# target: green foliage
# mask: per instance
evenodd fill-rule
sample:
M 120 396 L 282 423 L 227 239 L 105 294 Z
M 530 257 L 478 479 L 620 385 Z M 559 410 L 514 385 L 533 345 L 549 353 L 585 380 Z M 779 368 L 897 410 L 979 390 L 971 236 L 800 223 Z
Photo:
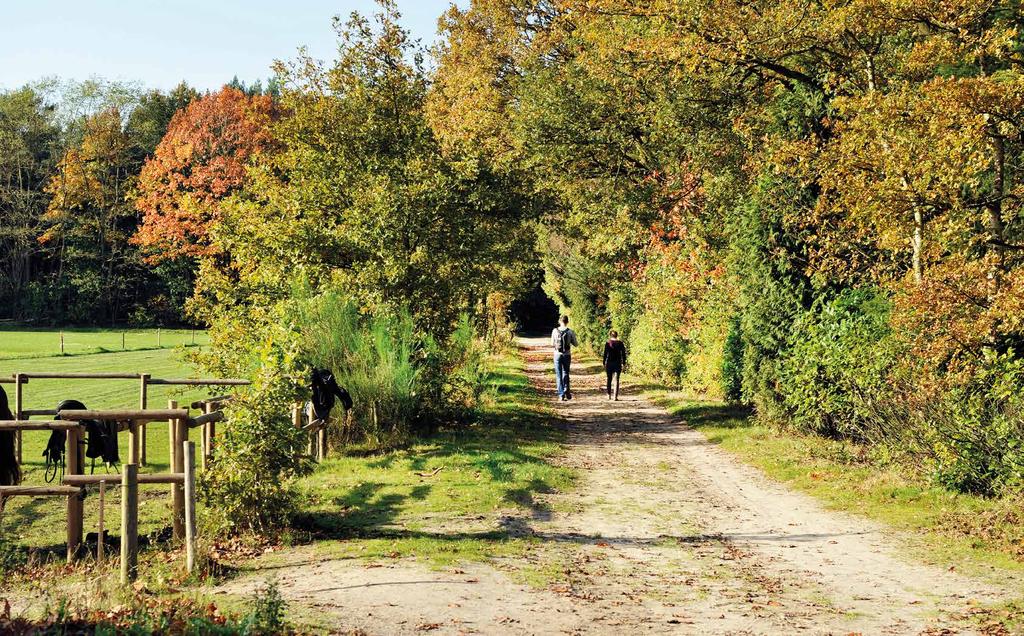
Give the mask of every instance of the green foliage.
M 0 613 L 0 630 L 4 633 L 50 635 L 79 634 L 142 636 L 153 634 L 179 634 L 183 636 L 269 636 L 294 633 L 286 619 L 287 605 L 275 582 L 269 582 L 267 586 L 254 594 L 249 611 L 241 616 L 222 612 L 212 603 L 188 597 L 162 598 L 140 594 L 133 595 L 128 602 L 109 609 L 78 606 L 61 597 L 54 608 L 48 604 L 41 617 L 35 620 Z
M 723 396 L 727 401 L 734 403 L 740 401 L 742 394 L 743 345 L 740 321 L 737 316 L 729 321 L 729 327 L 724 346 L 721 365 L 721 388 Z
M 888 398 L 889 374 L 898 354 L 889 326 L 889 302 L 878 289 L 846 290 L 830 301 L 823 302 L 797 319 L 793 326 L 780 376 L 780 391 L 789 426 L 831 437 L 848 437 L 862 440 L 872 435 L 870 403 Z
M 287 610 L 287 602 L 281 594 L 276 581 L 268 581 L 266 585 L 254 595 L 250 612 L 240 621 L 241 632 L 245 634 L 262 635 L 273 635 L 287 632 L 286 614 Z
M 531 204 L 484 164 L 443 153 L 423 115 L 429 81 L 421 49 L 398 24 L 395 5 L 387 1 L 371 20 L 354 13 L 349 22 L 336 24 L 340 39 L 338 59 L 327 68 L 307 58 L 280 64 L 282 118 L 272 130 L 280 151 L 257 167 L 244 191 L 222 210 L 223 217 L 213 232 L 213 246 L 226 257 L 206 261 L 200 271 L 196 311 L 229 308 L 244 313 L 254 306 L 267 307 L 290 294 L 289 281 L 300 275 L 316 290 L 330 285 L 344 290 L 363 312 L 393 314 L 412 306 L 416 332 L 446 338 L 462 312 L 474 310 L 476 301 L 497 290 L 519 291 L 526 265 L 518 259 L 531 253 L 526 217 Z
M 872 422 L 895 448 L 894 452 L 914 462 L 925 457 L 925 466 L 938 482 L 952 489 L 989 496 L 1018 494 L 1024 482 L 1024 404 L 1019 388 L 1024 380 L 1024 364 L 1012 351 L 1005 354 L 986 354 L 983 369 L 971 384 L 944 389 L 918 387 L 903 371 L 896 379 L 886 399 L 876 399 L 869 402 Z
M 679 387 L 687 374 L 687 364 L 686 359 L 689 352 L 689 343 L 674 329 L 670 317 L 651 312 L 642 314 L 632 330 L 629 342 L 630 347 L 629 358 L 630 368 L 668 386 Z
M 200 492 L 217 528 L 226 533 L 260 532 L 271 533 L 285 526 L 295 511 L 298 501 L 294 489 L 294 479 L 312 470 L 312 463 L 304 454 L 307 435 L 290 420 L 292 404 L 298 400 L 304 378 L 299 373 L 297 353 L 284 336 L 269 341 L 259 357 L 259 366 L 252 383 L 226 409 L 227 421 L 218 440 L 218 452 L 201 475 Z
M 786 412 L 782 404 L 784 397 L 778 390 L 778 381 L 794 323 L 804 310 L 809 287 L 795 263 L 797 249 L 781 226 L 781 216 L 785 210 L 779 207 L 789 203 L 795 193 L 786 187 L 793 184 L 765 181 L 757 197 L 741 206 L 734 230 L 736 237 L 732 257 L 738 280 L 741 330 L 744 347 L 743 356 L 742 396 L 744 401 L 754 404 L 760 415 L 777 422 L 785 420 Z

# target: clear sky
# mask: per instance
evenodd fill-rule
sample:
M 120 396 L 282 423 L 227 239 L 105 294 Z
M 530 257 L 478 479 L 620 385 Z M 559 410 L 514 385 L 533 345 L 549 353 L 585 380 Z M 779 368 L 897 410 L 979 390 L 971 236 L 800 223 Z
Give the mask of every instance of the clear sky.
M 81 80 L 95 75 L 114 80 L 139 80 L 149 87 L 168 89 L 183 80 L 200 89 L 216 89 L 236 75 L 245 83 L 269 77 L 272 60 L 293 58 L 298 47 L 305 45 L 315 58 L 333 59 L 337 39 L 330 22 L 333 15 L 346 16 L 354 10 L 368 15 L 376 10 L 372 0 L 0 0 L 0 89 L 10 89 L 47 76 Z M 449 0 L 398 0 L 404 26 L 428 45 L 436 39 L 436 20 L 449 5 Z M 466 0 L 455 3 L 465 7 Z

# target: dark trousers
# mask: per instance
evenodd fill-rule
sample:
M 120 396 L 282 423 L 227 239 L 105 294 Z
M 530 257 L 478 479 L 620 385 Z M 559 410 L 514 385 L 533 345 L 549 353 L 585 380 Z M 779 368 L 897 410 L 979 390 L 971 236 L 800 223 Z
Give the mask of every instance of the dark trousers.
M 571 395 L 570 386 L 570 378 L 571 354 L 556 354 L 554 360 L 554 364 L 556 375 L 556 381 L 557 393 L 560 397 Z
M 607 391 L 608 395 L 617 398 L 619 393 L 619 389 L 621 369 L 610 368 L 606 369 L 607 383 Z M 614 395 L 612 386 L 613 380 L 614 376 Z

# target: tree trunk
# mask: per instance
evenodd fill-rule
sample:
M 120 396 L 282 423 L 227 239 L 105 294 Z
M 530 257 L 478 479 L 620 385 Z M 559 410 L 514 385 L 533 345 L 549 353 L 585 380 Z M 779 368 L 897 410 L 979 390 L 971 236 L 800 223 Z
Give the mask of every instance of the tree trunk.
M 1002 219 L 1002 199 L 1004 195 L 1005 181 L 1005 151 L 1003 138 L 999 134 L 997 129 L 990 124 L 989 129 L 992 145 L 993 177 L 993 190 L 990 201 L 986 205 L 986 228 L 988 232 L 993 256 L 988 273 L 989 293 L 990 299 L 998 290 L 1004 268 L 1005 255 L 1004 236 L 1004 225 Z
M 913 246 L 913 271 L 915 283 L 920 286 L 923 281 L 923 261 L 922 256 L 924 220 L 920 207 L 914 209 L 914 228 L 912 244 Z

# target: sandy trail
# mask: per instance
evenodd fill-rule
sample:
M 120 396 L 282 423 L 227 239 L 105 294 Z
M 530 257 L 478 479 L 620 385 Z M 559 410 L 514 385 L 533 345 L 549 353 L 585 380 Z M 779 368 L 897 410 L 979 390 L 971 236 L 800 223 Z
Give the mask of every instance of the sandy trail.
M 536 634 L 616 633 L 743 634 L 918 634 L 972 633 L 954 617 L 976 605 L 1020 594 L 1020 590 L 977 581 L 941 568 L 914 563 L 896 549 L 898 537 L 888 530 L 859 518 L 825 510 L 811 499 L 771 481 L 706 441 L 702 435 L 627 389 L 621 401 L 612 403 L 603 395 L 603 374 L 580 368 L 574 376 L 575 400 L 557 405 L 570 433 L 563 462 L 580 470 L 581 484 L 570 493 L 547 495 L 526 511 L 489 520 L 498 528 L 537 539 L 536 549 L 524 560 L 471 564 L 450 572 L 435 572 L 409 559 L 368 564 L 346 560 L 310 561 L 297 549 L 293 565 L 275 571 L 285 597 L 323 613 L 341 631 L 360 631 L 371 634 L 435 633 Z M 520 341 L 532 382 L 553 398 L 550 346 L 544 338 Z M 265 575 L 234 580 L 219 591 L 245 594 L 260 585 Z M 548 572 L 550 579 L 540 585 L 523 583 L 525 570 Z

